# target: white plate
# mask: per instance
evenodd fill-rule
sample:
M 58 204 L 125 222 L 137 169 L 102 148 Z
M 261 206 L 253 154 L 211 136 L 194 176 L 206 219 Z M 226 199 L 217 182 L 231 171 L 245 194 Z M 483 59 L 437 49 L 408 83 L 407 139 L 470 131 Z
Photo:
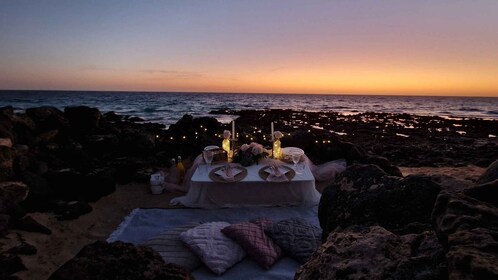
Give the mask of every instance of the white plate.
M 285 155 L 290 155 L 294 153 L 301 153 L 299 154 L 304 155 L 304 151 L 302 149 L 295 147 L 284 147 L 286 148 L 282 148 L 282 154 Z
M 217 146 L 213 145 L 211 146 L 206 146 L 204 149 L 204 151 L 215 150 L 220 148 Z

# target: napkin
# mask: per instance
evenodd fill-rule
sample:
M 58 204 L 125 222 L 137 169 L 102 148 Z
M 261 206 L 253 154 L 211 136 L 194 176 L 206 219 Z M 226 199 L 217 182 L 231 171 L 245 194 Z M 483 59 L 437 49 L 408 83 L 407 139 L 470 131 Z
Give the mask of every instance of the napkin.
M 216 174 L 222 177 L 224 180 L 229 181 L 234 181 L 234 177 L 241 172 L 241 171 L 235 168 L 230 164 L 227 164 L 225 167 L 215 172 L 215 174 Z
M 285 174 L 287 173 L 287 170 L 282 171 L 277 164 L 272 164 L 269 169 L 269 174 L 266 180 L 270 182 L 284 182 L 289 181 L 289 180 Z M 268 173 L 268 168 L 267 171 Z

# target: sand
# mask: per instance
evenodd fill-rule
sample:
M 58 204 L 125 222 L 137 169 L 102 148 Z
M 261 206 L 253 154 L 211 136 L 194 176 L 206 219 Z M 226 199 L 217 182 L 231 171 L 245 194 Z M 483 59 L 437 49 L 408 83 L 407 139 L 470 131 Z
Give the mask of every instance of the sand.
M 169 203 L 170 199 L 184 194 L 178 192 L 174 193 L 165 193 L 158 195 L 151 194 L 147 184 L 129 184 L 125 185 L 118 185 L 115 193 L 101 199 L 97 202 L 91 204 L 93 211 L 75 220 L 65 221 L 58 221 L 53 213 L 32 213 L 28 214 L 53 231 L 51 235 L 13 230 L 4 238 L 0 239 L 3 249 L 7 249 L 19 243 L 19 238 L 23 238 L 26 242 L 35 246 L 39 250 L 35 256 L 20 256 L 28 270 L 19 272 L 13 275 L 25 280 L 46 279 L 59 267 L 78 253 L 83 246 L 98 240 L 105 240 L 134 208 L 148 207 L 170 208 Z M 458 179 L 467 180 L 475 180 L 484 172 L 484 168 L 473 166 L 453 168 L 446 167 L 440 168 L 400 168 L 403 175 L 416 174 L 422 174 L 431 175 L 440 174 L 452 176 Z M 317 184 L 317 188 L 321 188 L 324 184 Z

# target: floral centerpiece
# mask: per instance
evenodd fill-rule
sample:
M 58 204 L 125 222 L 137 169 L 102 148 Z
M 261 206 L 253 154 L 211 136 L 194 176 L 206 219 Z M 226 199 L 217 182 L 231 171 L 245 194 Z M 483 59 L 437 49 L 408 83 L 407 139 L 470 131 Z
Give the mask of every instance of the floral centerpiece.
M 243 144 L 235 153 L 233 158 L 233 162 L 239 163 L 243 166 L 249 166 L 255 163 L 257 164 L 261 159 L 266 157 L 270 154 L 266 151 L 262 145 L 254 142 L 250 144 Z

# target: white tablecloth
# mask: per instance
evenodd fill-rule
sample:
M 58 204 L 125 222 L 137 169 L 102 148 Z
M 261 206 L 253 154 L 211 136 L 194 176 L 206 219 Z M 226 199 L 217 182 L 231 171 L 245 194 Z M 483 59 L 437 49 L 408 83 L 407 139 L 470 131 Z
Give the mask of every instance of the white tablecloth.
M 170 203 L 173 205 L 183 205 L 189 207 L 210 208 L 233 207 L 256 206 L 279 206 L 302 205 L 318 205 L 320 198 L 320 194 L 315 188 L 315 180 L 308 164 L 301 163 L 305 166 L 302 174 L 298 174 L 289 182 L 268 182 L 264 180 L 259 176 L 258 171 L 272 161 L 271 159 L 266 159 L 257 164 L 247 167 L 248 175 L 242 180 L 238 182 L 224 183 L 220 183 L 214 182 L 210 179 L 205 165 L 198 165 L 191 178 L 190 185 L 188 189 L 188 193 L 184 196 L 172 199 Z M 216 168 L 215 164 L 212 168 Z

